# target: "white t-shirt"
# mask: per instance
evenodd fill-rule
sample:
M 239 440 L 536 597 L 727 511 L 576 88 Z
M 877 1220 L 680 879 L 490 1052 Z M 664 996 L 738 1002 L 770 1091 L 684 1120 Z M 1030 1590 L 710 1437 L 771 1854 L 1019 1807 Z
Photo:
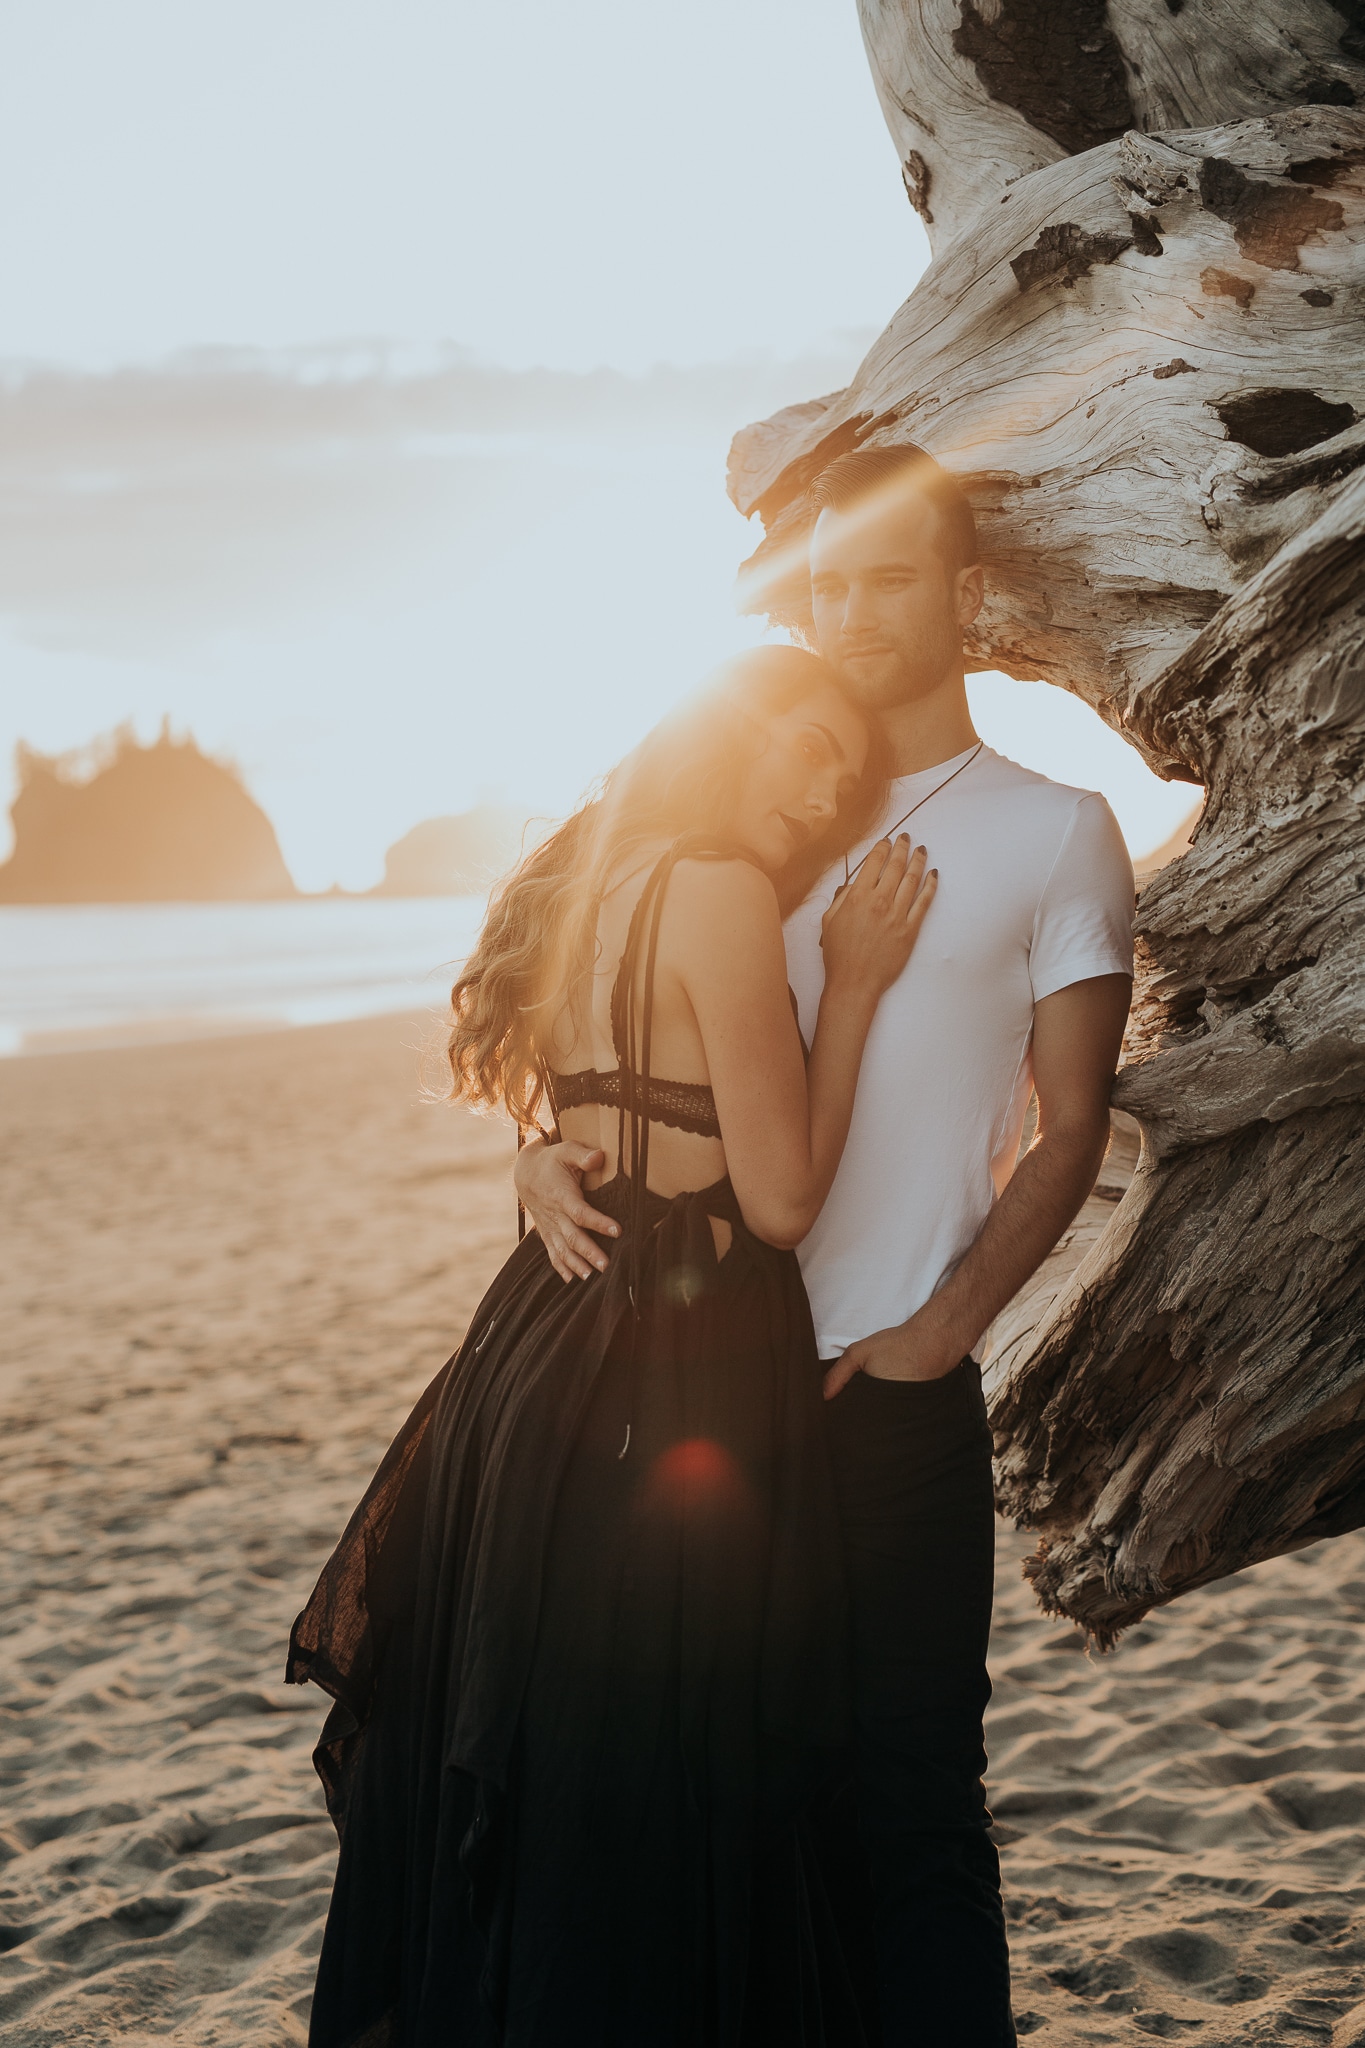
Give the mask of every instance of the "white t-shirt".
M 832 1358 L 861 1337 L 905 1321 L 938 1289 L 970 1247 L 1014 1168 L 1032 1083 L 1031 1040 L 1034 1003 L 1081 979 L 1133 970 L 1134 871 L 1116 820 L 1102 796 L 1057 784 L 985 748 L 895 781 L 885 819 L 849 859 L 856 860 L 922 798 L 929 798 L 904 827 L 939 870 L 938 890 L 906 970 L 882 998 L 867 1042 L 848 1142 L 829 1199 L 799 1253 L 821 1357 Z M 824 982 L 819 923 L 845 873 L 840 861 L 789 919 L 785 930 L 789 976 L 809 1044 Z

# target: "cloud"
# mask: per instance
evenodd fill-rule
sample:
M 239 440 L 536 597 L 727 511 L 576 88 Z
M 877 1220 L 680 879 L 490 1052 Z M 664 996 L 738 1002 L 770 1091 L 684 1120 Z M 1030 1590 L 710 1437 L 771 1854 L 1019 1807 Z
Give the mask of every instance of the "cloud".
M 303 886 L 375 880 L 385 845 L 423 816 L 464 809 L 488 787 L 538 810 L 558 811 L 698 677 L 758 630 L 734 614 L 733 574 L 752 542 L 724 493 L 724 457 L 735 426 L 851 374 L 862 338 L 841 338 L 822 356 L 785 362 L 759 358 L 634 375 L 493 369 L 452 350 L 424 359 L 374 346 L 288 354 L 201 352 L 159 366 L 85 374 L 38 366 L 0 377 L 0 656 L 7 682 L 0 738 L 58 752 L 130 717 L 148 738 L 164 714 L 242 764 Z
M 545 530 L 571 518 L 586 490 L 628 495 L 646 520 L 677 474 L 707 463 L 720 494 L 725 450 L 735 428 L 802 394 L 847 379 L 865 337 L 838 337 L 827 354 L 784 363 L 757 358 L 633 377 L 616 372 L 509 371 L 476 363 L 455 349 L 421 363 L 376 346 L 289 353 L 198 351 L 161 366 L 91 374 L 40 368 L 12 371 L 0 389 L 0 614 L 29 643 L 129 658 L 165 658 L 233 633 L 296 626 L 309 613 L 399 608 L 470 586 L 510 553 L 550 546 Z

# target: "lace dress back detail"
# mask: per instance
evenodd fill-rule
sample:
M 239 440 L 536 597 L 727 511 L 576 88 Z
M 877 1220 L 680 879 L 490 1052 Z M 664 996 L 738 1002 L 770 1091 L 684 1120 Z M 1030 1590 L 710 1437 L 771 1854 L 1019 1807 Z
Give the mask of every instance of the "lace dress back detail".
M 720 1131 L 712 1088 L 706 1084 L 655 1080 L 650 1085 L 651 1120 L 700 1136 L 720 1137 Z M 613 1071 L 583 1070 L 568 1073 L 546 1072 L 556 1122 L 562 1112 L 579 1106 L 596 1105 L 619 1109 L 623 1098 L 622 1069 Z

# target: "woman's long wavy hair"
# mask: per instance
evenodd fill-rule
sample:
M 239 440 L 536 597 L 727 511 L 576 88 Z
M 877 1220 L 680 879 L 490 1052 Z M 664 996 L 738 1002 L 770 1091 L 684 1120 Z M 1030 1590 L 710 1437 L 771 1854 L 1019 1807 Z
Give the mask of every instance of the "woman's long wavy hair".
M 448 1044 L 453 1099 L 484 1107 L 504 1106 L 522 1129 L 534 1128 L 545 1093 L 544 1070 L 564 1056 L 563 1020 L 576 1018 L 597 957 L 596 930 L 601 899 L 645 850 L 696 833 L 722 842 L 729 838 L 746 773 L 767 742 L 764 719 L 783 715 L 823 685 L 843 691 L 836 673 L 819 656 L 791 647 L 758 648 L 731 661 L 707 687 L 659 723 L 608 776 L 601 790 L 520 861 L 494 892 L 476 944 L 451 992 L 453 1023 Z M 863 707 L 855 707 L 870 731 L 867 759 L 855 790 L 840 802 L 833 825 L 774 877 L 784 913 L 802 900 L 822 871 L 866 835 L 885 804 L 890 772 L 889 748 L 879 723 Z

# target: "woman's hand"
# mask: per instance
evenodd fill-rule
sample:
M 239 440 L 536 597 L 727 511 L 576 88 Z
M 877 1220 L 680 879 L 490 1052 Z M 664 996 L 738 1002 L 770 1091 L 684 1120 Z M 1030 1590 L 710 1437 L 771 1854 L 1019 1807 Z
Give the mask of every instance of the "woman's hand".
M 926 871 L 926 848 L 912 848 L 908 835 L 902 834 L 893 844 L 882 840 L 871 851 L 851 883 L 840 889 L 822 921 L 821 936 L 827 988 L 877 999 L 899 976 L 907 964 L 937 886 L 937 869 Z

